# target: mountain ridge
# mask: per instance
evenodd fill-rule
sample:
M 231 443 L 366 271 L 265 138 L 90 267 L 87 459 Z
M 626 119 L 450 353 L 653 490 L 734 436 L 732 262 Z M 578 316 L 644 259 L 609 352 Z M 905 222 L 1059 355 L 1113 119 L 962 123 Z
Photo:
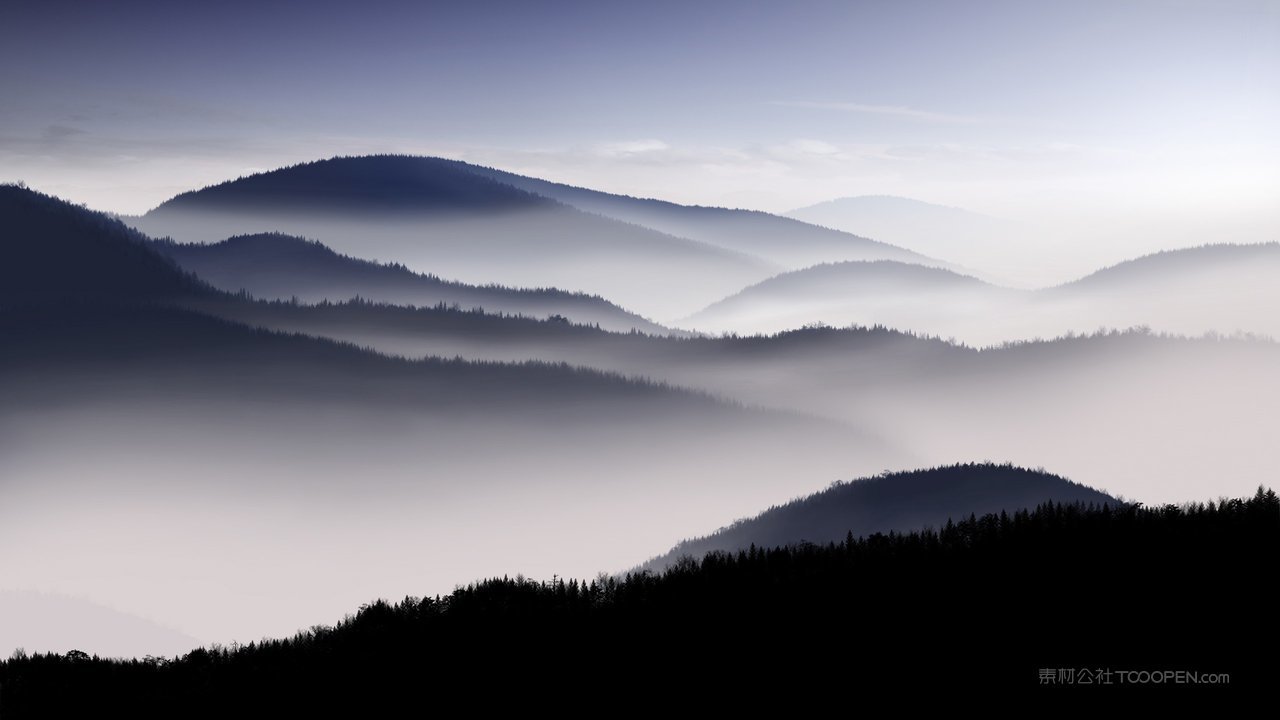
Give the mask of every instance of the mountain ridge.
M 1110 505 L 1118 510 L 1124 503 L 1121 499 L 1050 473 L 1018 467 L 1011 464 L 971 463 L 891 473 L 832 484 L 827 489 L 772 506 L 752 517 L 740 519 L 707 535 L 682 541 L 671 550 L 644 563 L 641 569 L 660 570 L 688 556 L 700 558 L 710 552 L 736 552 L 753 547 L 764 549 L 810 543 L 821 545 L 881 533 L 904 533 L 937 528 L 950 521 L 960 521 L 969 517 L 1032 509 L 1047 502 Z
M 544 318 L 560 316 L 579 323 L 600 325 L 606 329 L 664 334 L 670 330 L 593 295 L 550 288 L 512 288 L 493 284 L 480 286 L 447 280 L 433 274 L 416 273 L 399 263 L 378 263 L 338 253 L 320 242 L 278 233 L 233 236 L 216 244 L 178 243 L 171 240 L 155 241 L 151 247 L 227 293 L 243 291 L 254 297 L 271 300 L 297 299 L 303 302 L 340 302 L 358 297 L 370 301 L 416 306 L 457 305 L 464 308 L 483 308 L 487 311 Z

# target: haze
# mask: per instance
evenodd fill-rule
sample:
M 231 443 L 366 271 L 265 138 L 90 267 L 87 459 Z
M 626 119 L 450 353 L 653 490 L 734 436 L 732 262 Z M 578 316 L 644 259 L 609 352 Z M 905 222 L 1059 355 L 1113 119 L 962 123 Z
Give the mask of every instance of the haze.
M 1280 83 L 1280 5 L 1267 0 L 1034 3 L 986 0 L 970 3 L 895 2 L 699 3 L 484 2 L 457 4 L 398 2 L 167 3 L 132 0 L 115 4 L 17 0 L 0 12 L 0 175 L 113 213 L 142 213 L 175 193 L 255 170 L 342 153 L 394 152 L 454 157 L 559 181 L 627 194 L 780 212 L 841 196 L 897 194 L 1029 223 L 1018 239 L 1055 254 L 1019 269 L 1035 280 L 1059 281 L 1142 252 L 1224 239 L 1239 242 L 1274 241 L 1280 218 L 1274 199 L 1280 186 Z
M 336 620 L 374 598 L 443 593 L 487 575 L 586 576 L 628 569 L 739 518 L 863 475 L 883 486 L 929 467 L 978 462 L 929 481 L 1007 467 L 1008 488 L 1047 471 L 1107 494 L 1153 505 L 1249 494 L 1275 478 L 1280 377 L 1280 4 L 1265 1 L 644 3 L 63 2 L 13 0 L 0 11 L 0 650 L 178 653 L 197 642 L 250 641 Z M 992 491 L 986 510 L 1040 495 Z M 957 490 L 941 512 L 962 512 L 969 493 Z M 920 518 L 900 487 L 901 518 Z

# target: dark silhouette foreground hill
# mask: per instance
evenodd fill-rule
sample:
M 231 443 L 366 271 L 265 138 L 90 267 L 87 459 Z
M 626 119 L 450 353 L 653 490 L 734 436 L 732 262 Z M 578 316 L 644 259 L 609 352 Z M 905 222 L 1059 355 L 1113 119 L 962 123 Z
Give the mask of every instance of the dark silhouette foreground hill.
M 592 581 L 495 578 L 457 589 L 448 596 L 369 604 L 336 626 L 232 648 L 200 649 L 178 659 L 111 661 L 76 654 L 16 656 L 0 666 L 5 717 L 32 711 L 128 709 L 133 715 L 176 711 L 198 714 L 369 711 L 410 703 L 468 700 L 490 707 L 524 704 L 543 696 L 576 701 L 612 700 L 678 687 L 688 699 L 725 705 L 784 700 L 793 707 L 895 686 L 921 693 L 949 688 L 982 693 L 997 689 L 1045 693 L 1080 692 L 1100 698 L 1120 689 L 1171 692 L 1258 688 L 1273 681 L 1275 626 L 1263 616 L 1276 600 L 1270 576 L 1280 532 L 1280 502 L 1274 492 L 1260 489 L 1254 498 L 1178 506 L 1045 504 L 1033 510 L 964 519 L 931 531 L 847 538 L 835 543 L 717 553 L 681 562 L 661 574 L 643 573 Z M 1183 671 L 1183 682 L 1150 683 L 1150 672 Z M 1072 682 L 1046 683 L 1047 670 L 1064 679 L 1063 669 L 1074 670 Z

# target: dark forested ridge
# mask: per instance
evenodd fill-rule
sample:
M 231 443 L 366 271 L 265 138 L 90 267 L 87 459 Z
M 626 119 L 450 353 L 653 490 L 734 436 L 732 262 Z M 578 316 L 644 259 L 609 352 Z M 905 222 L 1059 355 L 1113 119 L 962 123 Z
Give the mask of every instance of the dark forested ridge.
M 296 399 L 338 397 L 365 403 L 447 402 L 456 411 L 484 407 L 486 398 L 512 406 L 535 397 L 568 405 L 610 395 L 635 398 L 657 389 L 655 385 L 551 363 L 516 364 L 406 361 L 383 356 L 346 344 L 287 333 L 265 332 L 182 308 L 184 304 L 249 302 L 218 291 L 153 250 L 156 244 L 114 219 L 15 185 L 0 187 L 0 255 L 0 329 L 6 341 L 0 349 L 0 393 L 8 400 L 2 414 L 13 412 L 27 403 L 104 392 L 123 398 L 127 388 L 157 397 L 169 392 L 181 396 L 260 393 Z
M 735 551 L 753 546 L 772 547 L 808 542 L 822 544 L 838 541 L 850 532 L 858 536 L 942 526 L 950 519 L 1032 508 L 1046 502 L 1120 506 L 1121 502 L 1115 497 L 1052 474 L 1006 465 L 979 463 L 894 473 L 831 485 L 829 489 L 769 509 L 755 517 L 741 520 L 710 535 L 685 541 L 669 552 L 646 563 L 644 567 L 659 571 L 686 556 L 701 557 L 712 551 Z
M 144 299 L 171 299 L 211 293 L 211 288 L 149 248 L 146 238 L 117 220 L 16 185 L 0 185 L 0 303 L 29 303 L 49 300 L 130 301 Z
M 612 698 L 620 691 L 680 682 L 683 693 L 728 703 L 786 699 L 800 704 L 878 688 L 961 688 L 980 693 L 996 688 L 1093 693 L 1154 687 L 1124 685 L 1128 671 L 1176 671 L 1214 677 L 1212 684 L 1159 684 L 1158 691 L 1259 689 L 1273 682 L 1275 624 L 1256 614 L 1276 605 L 1270 574 L 1280 533 L 1280 500 L 1261 487 L 1253 498 L 1151 508 L 1128 504 L 1045 503 L 1034 509 L 959 519 L 937 529 L 844 538 L 836 542 L 750 549 L 684 560 L 660 574 L 640 573 L 586 580 L 495 578 L 458 589 L 446 596 L 371 603 L 333 628 L 316 628 L 287 639 L 201 649 L 174 659 L 104 660 L 69 651 L 66 655 L 19 654 L 0 665 L 4 716 L 34 712 L 127 709 L 133 714 L 259 712 L 382 707 L 401 702 L 467 698 L 489 690 L 488 703 L 524 703 L 546 692 L 582 700 Z M 1073 682 L 1044 686 L 1045 670 L 1075 669 Z M 1077 684 L 1086 669 L 1094 682 Z
M 338 302 L 354 298 L 401 305 L 434 306 L 441 304 L 467 309 L 482 308 L 489 312 L 536 317 L 561 316 L 578 323 L 597 324 L 607 329 L 663 333 L 667 330 L 596 296 L 550 288 L 512 288 L 495 285 L 471 285 L 414 272 L 399 264 L 381 264 L 340 254 L 320 243 L 277 233 L 236 236 L 214 244 L 156 241 L 152 248 L 221 290 L 234 293 L 241 291 L 262 299 Z

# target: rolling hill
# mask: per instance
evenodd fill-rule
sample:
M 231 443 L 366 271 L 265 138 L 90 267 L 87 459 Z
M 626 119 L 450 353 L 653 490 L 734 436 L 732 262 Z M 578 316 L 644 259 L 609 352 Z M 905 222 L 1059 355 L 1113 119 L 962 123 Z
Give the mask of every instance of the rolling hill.
M 355 298 L 398 305 L 431 306 L 441 304 L 469 309 L 482 308 L 490 312 L 544 318 L 558 315 L 576 323 L 597 325 L 609 330 L 665 333 L 665 328 L 628 312 L 599 297 L 547 288 L 529 289 L 469 285 L 415 273 L 400 265 L 379 264 L 339 254 L 317 242 L 272 233 L 235 237 L 213 244 L 156 242 L 151 247 L 219 289 L 232 293 L 242 291 L 262 299 L 296 299 L 306 303 L 343 301 Z
M 681 316 L 740 287 L 775 273 L 780 266 L 760 258 L 594 214 L 477 174 L 468 166 L 435 158 L 375 156 L 338 158 L 309 163 L 242 178 L 175 197 L 130 223 L 153 237 L 166 236 L 181 242 L 215 242 L 237 235 L 278 232 L 316 239 L 341 253 L 361 258 L 395 260 L 415 270 L 472 284 L 496 284 L 521 287 L 556 287 L 599 295 L 646 316 L 659 319 Z
M 888 243 L 759 211 L 700 206 L 688 206 L 660 200 L 631 197 L 562 184 L 457 162 L 458 167 L 540 196 L 552 199 L 585 211 L 759 257 L 791 270 L 819 263 L 855 260 L 887 260 L 938 265 L 939 261 Z
M 821 265 L 780 275 L 749 287 L 679 322 L 701 331 L 774 332 L 819 321 L 835 325 L 882 324 L 981 345 L 1140 326 L 1163 332 L 1190 335 L 1248 333 L 1280 338 L 1280 315 L 1270 311 L 1280 304 L 1280 243 L 1249 245 L 1213 245 L 1168 251 L 1131 260 L 1064 285 L 1036 290 L 1018 290 L 1000 287 L 941 269 L 886 262 Z
M 908 249 L 961 266 L 963 271 L 997 282 L 1021 281 L 1025 277 L 1039 277 L 1044 271 L 1038 268 L 1045 262 L 1043 235 L 1012 221 L 985 215 L 960 208 L 930 203 L 904 197 L 868 195 L 838 198 L 787 212 L 784 216 L 820 226 L 858 234 Z
M 539 359 L 658 380 L 750 404 L 822 417 L 877 431 L 877 444 L 906 451 L 913 466 L 943 464 L 970 459 L 1010 460 L 1029 467 L 1047 463 L 1072 477 L 1089 478 L 1100 487 L 1150 501 L 1216 493 L 1219 488 L 1202 485 L 1220 465 L 1246 486 L 1229 488 L 1238 493 L 1266 479 L 1265 470 L 1277 457 L 1269 438 L 1268 407 L 1280 400 L 1280 344 L 1260 340 L 1168 337 L 1141 331 L 1098 333 L 977 349 L 880 327 L 839 329 L 814 327 L 767 336 L 659 337 L 614 333 L 569 324 L 436 308 L 412 310 L 361 303 L 310 307 L 279 303 L 242 303 L 229 307 L 201 301 L 200 311 L 259 327 L 331 337 L 411 358 L 432 354 L 505 362 Z
M 1125 504 L 1113 496 L 1050 474 L 1007 465 L 971 464 L 895 473 L 836 484 L 826 490 L 770 508 L 756 517 L 740 520 L 705 537 L 685 540 L 668 552 L 643 564 L 645 569 L 660 570 L 685 557 L 700 558 L 712 551 L 733 553 L 753 546 L 763 549 L 807 543 L 824 544 L 842 542 L 848 533 L 857 538 L 879 533 L 907 533 L 927 528 L 939 529 L 949 521 L 961 521 L 972 516 L 1032 509 L 1046 502 L 1121 507 Z
M 654 546 L 672 527 L 691 530 L 726 512 L 742 512 L 766 498 L 825 481 L 839 468 L 866 467 L 878 447 L 870 436 L 847 425 L 727 402 L 699 391 L 553 362 L 509 363 L 391 357 L 330 339 L 255 328 L 199 309 L 256 304 L 209 287 L 153 251 L 145 239 L 99 214 L 19 188 L 0 188 L 0 255 L 6 272 L 20 277 L 0 298 L 0 544 L 4 586 L 56 590 L 159 622 L 208 643 L 283 634 L 336 613 L 365 597 L 421 586 L 440 590 L 514 563 L 534 573 L 555 564 L 587 575 Z M 542 321 L 546 325 L 596 332 L 594 328 Z
M 1250 497 L 1159 507 L 1047 504 L 1030 510 L 968 517 L 934 530 L 708 555 L 676 563 L 663 572 L 540 579 L 504 574 L 458 586 L 449 593 L 365 602 L 355 612 L 294 634 L 227 647 L 202 647 L 178 657 L 141 661 L 92 658 L 83 653 L 19 654 L 0 662 L 0 710 L 8 716 L 167 713 L 177 704 L 209 718 L 252 713 L 275 716 L 392 714 L 423 696 L 473 703 L 476 668 L 505 689 L 485 705 L 519 712 L 530 698 L 569 679 L 580 698 L 604 704 L 640 684 L 649 688 L 696 673 L 682 701 L 728 707 L 781 703 L 818 708 L 847 700 L 850 689 L 912 689 L 920 676 L 930 676 L 930 690 L 964 694 L 974 690 L 1061 695 L 1077 692 L 1148 698 L 1153 685 L 1163 695 L 1270 689 L 1274 673 L 1256 658 L 1266 657 L 1278 638 L 1275 624 L 1261 621 L 1248 631 L 1224 632 L 1222 619 L 1255 608 L 1273 593 L 1269 570 L 1280 533 L 1280 507 L 1275 492 L 1259 489 Z M 1047 657 L 1118 658 L 1126 667 L 1055 669 L 1046 688 Z M 1144 608 L 1145 622 L 1118 624 L 1116 608 Z M 591 649 L 620 637 L 630 641 L 606 659 Z M 964 657 L 939 673 L 939 654 Z M 754 684 L 749 694 L 725 693 L 746 679 Z M 1139 662 L 1167 670 L 1131 671 Z
M 117 220 L 76 208 L 60 200 L 13 185 L 0 185 L 0 302 L 29 304 L 42 302 L 91 301 L 97 300 L 132 301 L 209 295 L 211 288 L 149 249 L 147 239 Z
M 884 325 L 927 334 L 971 339 L 972 332 L 958 332 L 972 326 L 982 329 L 991 327 L 993 313 L 1002 313 L 1019 302 L 1022 294 L 953 271 L 891 261 L 823 264 L 779 275 L 746 288 L 678 322 L 684 326 L 712 332 L 776 332 L 815 323 L 838 325 Z

